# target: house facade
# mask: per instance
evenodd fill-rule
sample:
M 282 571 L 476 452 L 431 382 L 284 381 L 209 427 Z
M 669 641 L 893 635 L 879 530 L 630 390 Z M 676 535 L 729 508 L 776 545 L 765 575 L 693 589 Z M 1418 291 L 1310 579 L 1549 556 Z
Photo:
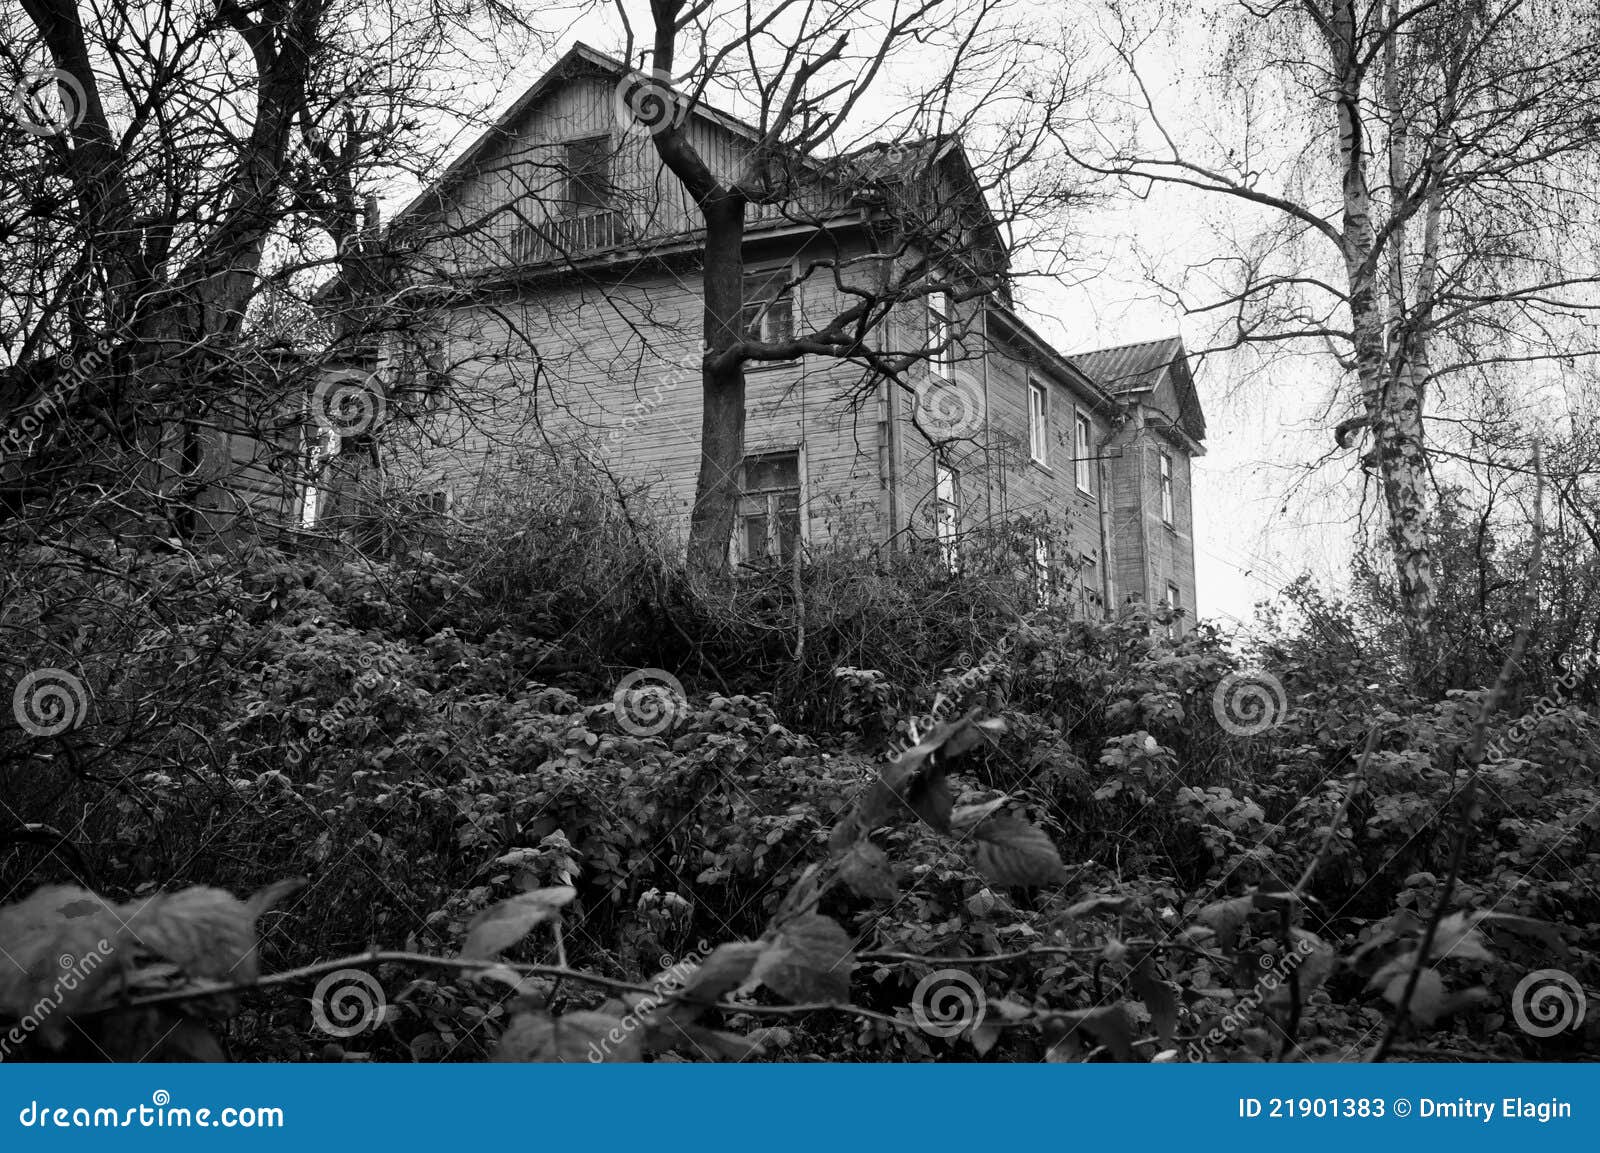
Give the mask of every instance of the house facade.
M 1070 357 L 1057 352 L 1017 313 L 1007 292 L 948 289 L 888 296 L 869 338 L 875 357 L 812 355 L 747 362 L 744 449 L 732 557 L 741 564 L 785 563 L 817 547 L 932 549 L 954 567 L 984 533 L 1020 523 L 1044 594 L 1066 598 L 1094 617 L 1134 600 L 1195 608 L 1190 460 L 1203 452 L 1204 422 L 1182 344 L 1176 338 Z M 385 354 L 392 389 L 447 375 L 452 400 L 384 442 L 383 485 L 461 510 L 520 453 L 537 444 L 605 468 L 669 536 L 685 536 L 700 462 L 703 251 L 692 203 L 656 157 L 653 143 L 618 105 L 628 69 L 580 44 L 518 100 L 499 122 L 388 226 L 408 243 L 407 292 L 426 298 L 427 334 L 415 351 Z M 991 271 L 1007 258 L 977 193 L 959 140 L 947 137 L 853 153 L 846 182 L 836 170 L 809 172 L 795 204 L 748 209 L 744 251 L 745 336 L 775 345 L 814 331 L 900 275 L 905 221 L 950 212 L 960 244 L 924 257 L 953 286 L 975 260 Z M 731 117 L 696 107 L 683 126 L 698 153 L 712 166 L 741 164 L 753 130 Z M 300 519 L 316 524 L 319 495 L 313 490 Z

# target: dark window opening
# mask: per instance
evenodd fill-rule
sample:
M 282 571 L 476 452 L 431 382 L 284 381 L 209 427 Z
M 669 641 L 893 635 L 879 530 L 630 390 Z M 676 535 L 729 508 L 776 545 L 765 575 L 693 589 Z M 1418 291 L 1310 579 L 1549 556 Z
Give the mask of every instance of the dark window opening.
M 801 494 L 798 451 L 787 451 L 746 456 L 738 514 L 740 541 L 744 560 L 751 563 L 766 560 L 792 561 L 800 542 L 800 516 Z

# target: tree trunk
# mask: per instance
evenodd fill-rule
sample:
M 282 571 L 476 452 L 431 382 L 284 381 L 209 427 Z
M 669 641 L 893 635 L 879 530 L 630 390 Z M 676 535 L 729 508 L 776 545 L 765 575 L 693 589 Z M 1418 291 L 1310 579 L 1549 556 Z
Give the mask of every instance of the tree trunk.
M 707 351 L 702 368 L 703 407 L 700 466 L 691 518 L 688 554 L 689 566 L 702 572 L 724 573 L 728 566 L 728 547 L 733 533 L 744 440 L 745 384 L 743 359 L 733 352 L 742 339 L 744 197 L 735 191 L 720 190 L 702 203 L 706 229 L 704 285 L 704 332 Z

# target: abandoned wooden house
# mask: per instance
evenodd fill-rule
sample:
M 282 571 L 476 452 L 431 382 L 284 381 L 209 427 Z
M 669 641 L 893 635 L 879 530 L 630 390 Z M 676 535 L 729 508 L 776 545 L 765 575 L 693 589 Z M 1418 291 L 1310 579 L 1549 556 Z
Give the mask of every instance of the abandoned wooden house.
M 703 243 L 694 206 L 624 105 L 630 72 L 622 62 L 577 45 L 387 226 L 389 238 L 406 251 L 406 293 L 423 302 L 423 335 L 379 358 L 391 393 L 443 375 L 455 383 L 448 400 L 383 440 L 381 485 L 464 515 L 483 483 L 533 447 L 583 458 L 614 473 L 670 537 L 686 531 L 700 461 Z M 1085 614 L 1102 615 L 1131 600 L 1195 607 L 1190 461 L 1204 451 L 1205 424 L 1183 344 L 1175 337 L 1065 357 L 1020 317 L 1007 288 L 977 293 L 932 292 L 893 301 L 871 337 L 880 349 L 925 349 L 926 356 L 893 375 L 851 358 L 811 355 L 747 363 L 744 450 L 736 530 L 729 544 L 738 563 L 779 562 L 816 547 L 927 547 L 955 562 L 981 529 L 1023 520 L 1034 534 L 1033 561 Z M 906 234 L 949 205 L 961 205 L 954 243 L 926 259 L 956 269 L 1004 270 L 1009 257 L 958 138 L 945 137 L 867 148 L 830 162 L 806 162 L 801 191 L 786 204 L 750 204 L 745 232 L 743 297 L 748 339 L 778 343 L 809 331 L 849 306 L 852 287 L 882 285 Z M 683 128 L 707 165 L 728 170 L 747 156 L 755 131 L 732 116 L 697 104 Z M 328 523 L 332 500 L 314 481 L 293 515 L 308 528 Z M 338 454 L 338 438 L 312 446 L 324 458 Z

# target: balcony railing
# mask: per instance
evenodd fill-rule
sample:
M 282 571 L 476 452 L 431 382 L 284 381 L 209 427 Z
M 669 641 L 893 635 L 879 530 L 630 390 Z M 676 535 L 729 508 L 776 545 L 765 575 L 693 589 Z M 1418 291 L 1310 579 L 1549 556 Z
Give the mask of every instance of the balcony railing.
M 626 215 L 615 210 L 578 216 L 548 219 L 540 224 L 519 228 L 509 239 L 507 258 L 510 263 L 524 265 L 543 264 L 598 252 L 628 243 L 632 238 Z

